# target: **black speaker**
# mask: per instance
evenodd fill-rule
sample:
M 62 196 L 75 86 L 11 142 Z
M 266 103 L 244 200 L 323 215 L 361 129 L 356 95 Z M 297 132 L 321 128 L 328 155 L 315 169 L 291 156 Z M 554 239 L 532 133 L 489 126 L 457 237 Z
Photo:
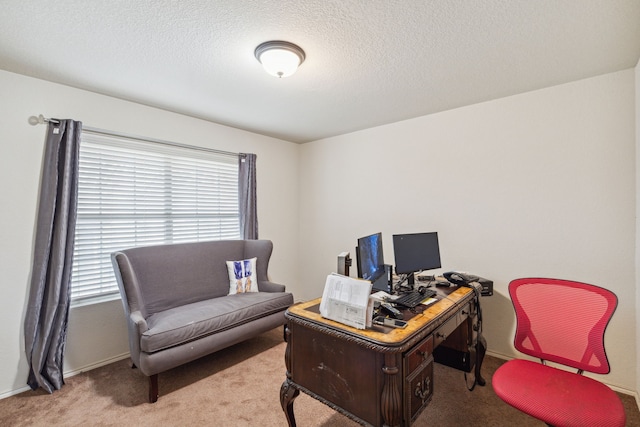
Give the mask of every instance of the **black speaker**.
M 385 274 L 387 279 L 387 282 L 390 288 L 390 290 L 393 284 L 393 266 L 391 265 L 385 264 L 384 266 L 385 270 Z

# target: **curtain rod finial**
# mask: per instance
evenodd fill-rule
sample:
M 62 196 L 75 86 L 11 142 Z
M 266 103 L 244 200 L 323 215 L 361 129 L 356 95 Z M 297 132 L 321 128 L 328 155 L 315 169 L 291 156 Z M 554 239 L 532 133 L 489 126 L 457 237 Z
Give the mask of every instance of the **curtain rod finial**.
M 34 116 L 30 116 L 28 120 L 29 124 L 33 126 L 44 123 L 44 117 L 41 115 L 37 116 L 39 117 Z
M 42 114 L 40 114 L 36 117 L 37 116 L 30 116 L 28 120 L 29 124 L 33 125 L 34 126 L 40 124 L 44 124 L 49 121 L 50 121 L 50 119 L 46 119 Z M 53 122 L 57 123 L 56 121 Z

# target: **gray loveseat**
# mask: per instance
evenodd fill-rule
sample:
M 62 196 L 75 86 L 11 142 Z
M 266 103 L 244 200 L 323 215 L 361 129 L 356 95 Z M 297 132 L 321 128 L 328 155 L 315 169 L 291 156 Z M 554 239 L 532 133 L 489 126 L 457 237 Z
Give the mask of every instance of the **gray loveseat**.
M 162 372 L 263 333 L 285 323 L 284 311 L 294 302 L 292 294 L 285 292 L 285 286 L 269 281 L 267 273 L 269 260 L 273 249 L 272 242 L 267 240 L 228 240 L 141 247 L 114 252 L 111 257 L 121 294 L 128 325 L 129 343 L 132 362 L 145 375 L 149 376 L 149 400 L 154 403 L 158 397 L 158 373 Z M 226 262 L 254 258 L 258 259 L 255 265 L 258 291 L 228 295 L 231 287 Z

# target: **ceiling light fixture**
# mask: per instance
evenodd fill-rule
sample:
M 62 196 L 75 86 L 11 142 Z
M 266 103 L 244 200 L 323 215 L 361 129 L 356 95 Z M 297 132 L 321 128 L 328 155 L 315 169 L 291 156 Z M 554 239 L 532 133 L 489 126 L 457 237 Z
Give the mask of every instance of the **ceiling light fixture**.
M 304 62 L 305 58 L 305 53 L 300 47 L 292 43 L 284 41 L 268 41 L 257 46 L 254 52 L 256 58 L 262 65 L 266 72 L 279 78 L 290 76 L 297 70 L 298 66 Z

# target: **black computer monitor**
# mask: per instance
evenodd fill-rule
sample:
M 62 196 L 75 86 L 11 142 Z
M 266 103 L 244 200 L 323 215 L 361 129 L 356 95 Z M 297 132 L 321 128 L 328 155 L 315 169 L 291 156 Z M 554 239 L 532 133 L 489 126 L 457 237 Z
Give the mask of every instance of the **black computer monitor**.
M 371 281 L 374 289 L 387 291 L 389 290 L 387 274 L 385 269 L 382 242 L 382 235 L 380 232 L 365 237 L 357 238 L 356 257 L 357 274 L 359 278 Z
M 414 284 L 414 273 L 426 270 L 441 268 L 441 263 L 438 238 L 437 232 L 430 232 L 426 233 L 402 234 L 393 235 L 393 239 L 396 274 L 408 274 L 408 284 Z

